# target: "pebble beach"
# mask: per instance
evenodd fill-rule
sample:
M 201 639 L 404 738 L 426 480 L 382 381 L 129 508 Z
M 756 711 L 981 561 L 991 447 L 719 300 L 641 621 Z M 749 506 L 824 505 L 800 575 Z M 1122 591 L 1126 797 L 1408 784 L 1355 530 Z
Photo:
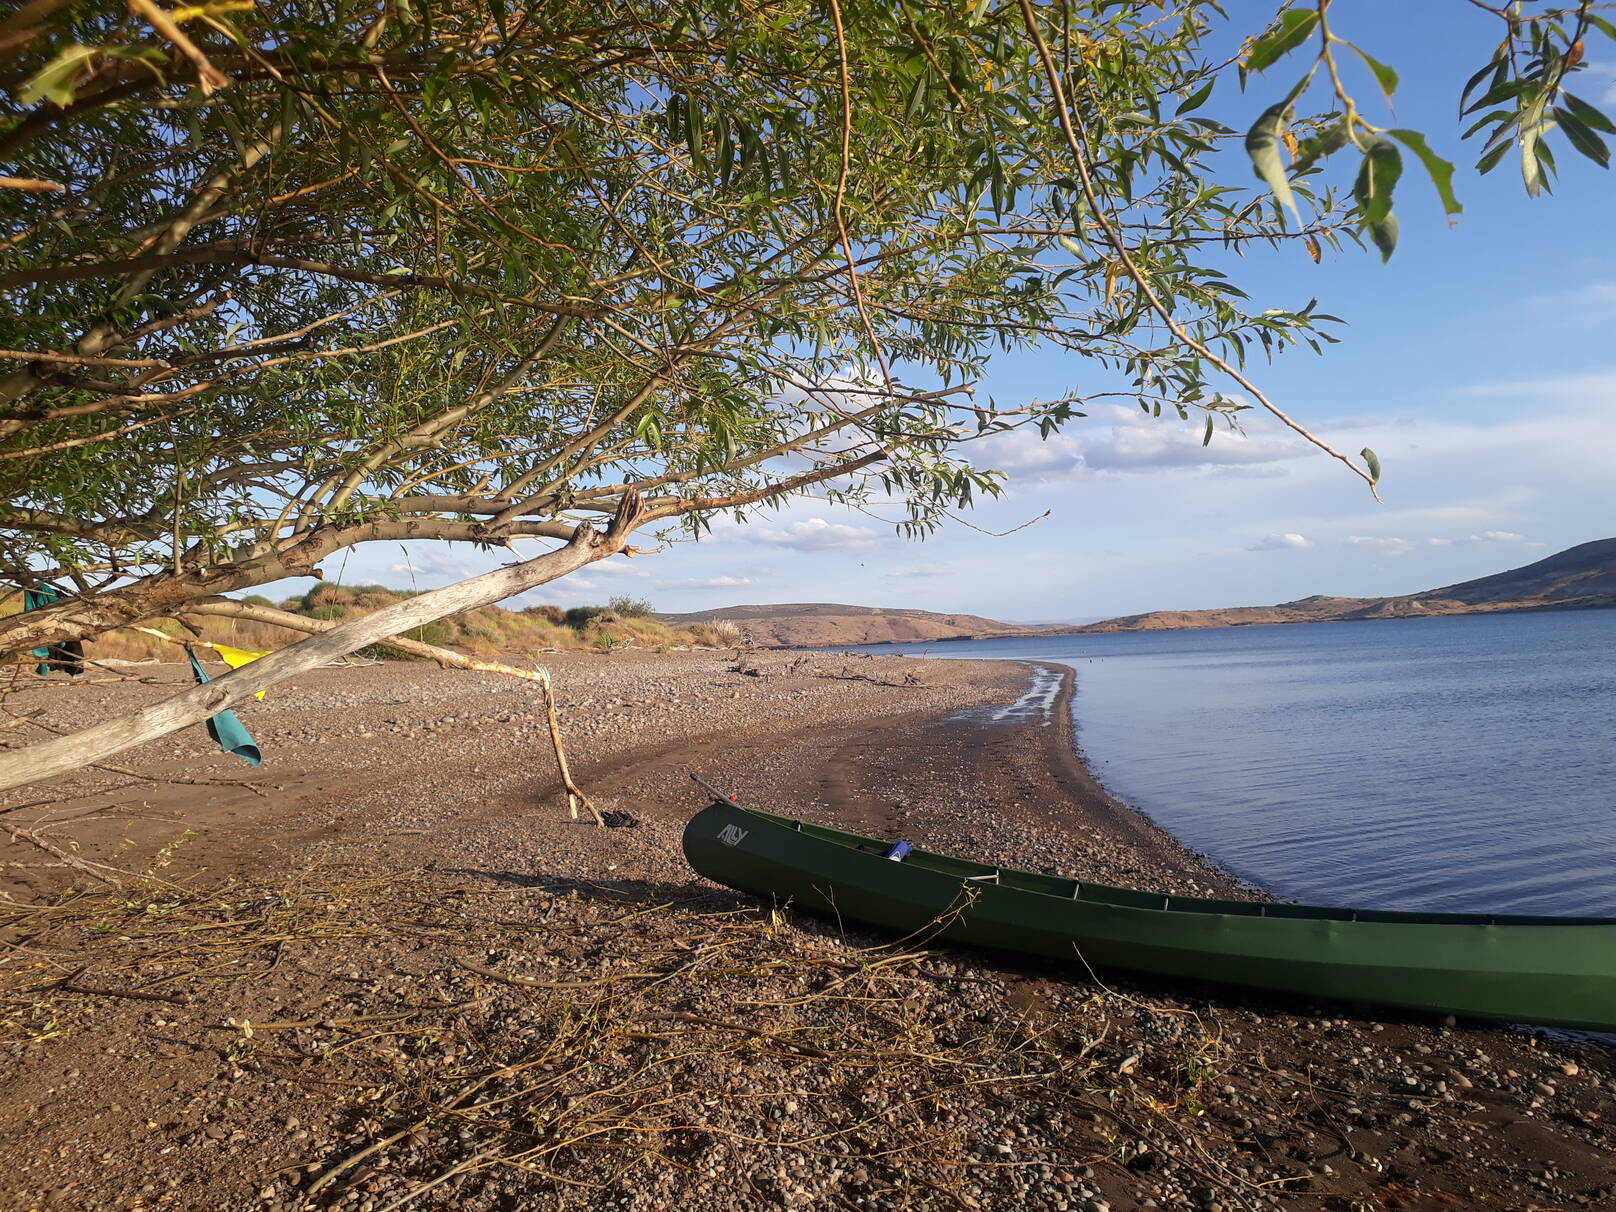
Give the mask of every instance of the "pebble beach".
M 678 834 L 702 801 L 693 772 L 758 807 L 1009 865 L 1170 892 L 1260 897 L 1104 793 L 1073 745 L 1069 682 L 1024 664 L 795 653 L 631 652 L 549 655 L 572 773 L 614 829 L 569 815 L 535 686 L 512 679 L 397 662 L 317 670 L 239 711 L 266 758 L 252 771 L 192 730 L 120 755 L 113 766 L 17 793 L 8 819 L 80 861 L 13 842 L 0 873 L 0 1040 L 12 1078 L 0 1093 L 2 1208 L 696 1208 L 1407 1209 L 1616 1207 L 1616 1056 L 1600 1042 L 1166 984 L 958 950 L 913 947 L 731 893 L 697 878 L 681 859 Z M 81 726 L 174 692 L 188 677 L 176 664 L 98 670 L 91 684 L 18 684 L 5 699 L 18 738 Z

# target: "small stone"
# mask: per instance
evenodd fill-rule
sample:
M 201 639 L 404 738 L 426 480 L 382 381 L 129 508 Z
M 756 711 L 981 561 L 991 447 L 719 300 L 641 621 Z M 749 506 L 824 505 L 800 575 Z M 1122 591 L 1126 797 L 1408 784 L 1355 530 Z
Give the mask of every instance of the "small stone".
M 1544 1098 L 1553 1097 L 1556 1093 L 1556 1088 L 1552 1084 L 1545 1082 L 1538 1082 L 1533 1085 L 1533 1091 Z
M 1560 1066 L 1560 1072 L 1567 1076 L 1576 1076 L 1580 1071 L 1578 1064 L 1568 1062 Z

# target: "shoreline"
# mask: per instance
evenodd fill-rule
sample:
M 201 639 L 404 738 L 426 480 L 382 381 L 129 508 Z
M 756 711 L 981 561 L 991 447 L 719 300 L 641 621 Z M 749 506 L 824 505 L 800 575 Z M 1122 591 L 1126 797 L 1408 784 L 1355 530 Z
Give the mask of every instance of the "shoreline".
M 1215 858 L 1188 845 L 1143 811 L 1118 798 L 1108 790 L 1090 765 L 1078 740 L 1075 720 L 1076 668 L 1061 663 L 1062 686 L 1055 705 L 1055 726 L 1059 730 L 1062 755 L 1053 759 L 1063 766 L 1069 766 L 1068 776 L 1074 787 L 1074 794 L 1089 812 L 1097 812 L 1121 822 L 1141 836 L 1141 843 L 1166 849 L 1200 866 L 1211 876 L 1225 884 L 1241 899 L 1267 901 L 1276 899 L 1268 890 L 1243 879 L 1221 866 Z
M 602 809 L 633 814 L 634 827 L 601 830 L 567 818 L 531 692 L 502 679 L 402 664 L 318 672 L 241 713 L 273 762 L 246 787 L 148 784 L 108 792 L 104 774 L 54 788 L 77 797 L 36 812 L 82 832 L 86 855 L 134 867 L 195 828 L 159 874 L 181 885 L 50 898 L 44 872 L 3 872 L 22 904 L 0 902 L 0 1044 L 14 1077 L 0 1092 L 0 1209 L 255 1207 L 271 1212 L 377 1209 L 420 1186 L 419 1209 L 570 1208 L 593 1185 L 611 1208 L 731 1212 L 766 1207 L 1130 1210 L 1444 1208 L 1602 1207 L 1615 1197 L 1616 1126 L 1603 1117 L 1616 1084 L 1616 1054 L 1580 1042 L 1116 974 L 990 952 L 894 949 L 890 938 L 761 904 L 696 878 L 683 863 L 678 834 L 701 802 L 690 769 L 758 806 L 983 859 L 1143 888 L 1250 896 L 1235 880 L 1104 790 L 1074 744 L 1069 666 L 1042 722 L 995 719 L 1026 692 L 1032 662 L 637 653 L 553 661 L 575 777 Z M 123 709 L 171 690 L 128 684 L 31 692 L 53 722 Z M 217 751 L 182 737 L 124 756 L 151 774 L 240 777 Z M 597 1146 L 507 1165 L 486 1158 L 517 1156 L 571 1116 L 625 1125 Z M 565 1038 L 569 1063 L 534 1085 L 529 1067 Z M 471 1080 L 494 1100 L 469 1117 L 448 1103 Z M 659 1107 L 611 1100 L 620 1085 Z

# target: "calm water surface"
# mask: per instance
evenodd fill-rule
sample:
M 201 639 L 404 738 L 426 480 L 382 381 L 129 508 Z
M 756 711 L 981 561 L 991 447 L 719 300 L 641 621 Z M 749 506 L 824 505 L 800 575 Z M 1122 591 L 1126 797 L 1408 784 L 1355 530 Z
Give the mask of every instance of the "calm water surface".
M 1110 791 L 1237 875 L 1287 899 L 1370 908 L 1616 915 L 1616 610 L 1002 640 L 899 646 L 905 652 L 943 657 L 1002 657 L 1067 664 L 1078 672 L 1074 709 L 1079 745 Z

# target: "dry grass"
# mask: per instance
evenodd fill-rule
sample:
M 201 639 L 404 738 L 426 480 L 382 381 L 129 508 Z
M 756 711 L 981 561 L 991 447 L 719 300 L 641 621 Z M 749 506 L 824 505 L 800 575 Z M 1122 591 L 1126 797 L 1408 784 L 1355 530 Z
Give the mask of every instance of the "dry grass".
M 233 1106 L 275 1087 L 317 1091 L 331 1118 L 295 1161 L 240 1176 L 245 1190 L 271 1185 L 290 1208 L 324 1207 L 345 1197 L 370 1199 L 374 1212 L 408 1208 L 562 1207 L 631 1190 L 616 1206 L 668 1208 L 700 1191 L 711 1206 L 968 1207 L 1054 1198 L 1050 1165 L 1128 1167 L 1152 1152 L 1235 1193 L 1244 1180 L 1207 1154 L 1191 1123 L 1202 1086 L 1215 1079 L 1228 1053 L 1194 1016 L 1087 989 L 1032 1013 L 1009 1010 L 1003 979 L 897 946 L 859 947 L 771 912 L 686 888 L 514 887 L 413 874 L 374 880 L 314 870 L 290 880 L 232 883 L 208 892 L 149 887 L 0 911 L 0 939 L 26 939 L 26 955 L 0 967 L 0 1043 L 29 1064 L 85 1033 L 137 1050 L 158 1020 L 167 1042 L 188 1037 L 220 1067 Z M 272 1021 L 246 1021 L 230 1009 L 255 1000 L 277 1006 Z M 156 1177 L 188 1162 L 177 1154 L 146 1163 Z M 1151 1039 L 1150 1060 L 1121 1059 Z M 120 1035 L 108 1007 L 134 1026 Z M 207 1192 L 229 1204 L 240 1192 Z

